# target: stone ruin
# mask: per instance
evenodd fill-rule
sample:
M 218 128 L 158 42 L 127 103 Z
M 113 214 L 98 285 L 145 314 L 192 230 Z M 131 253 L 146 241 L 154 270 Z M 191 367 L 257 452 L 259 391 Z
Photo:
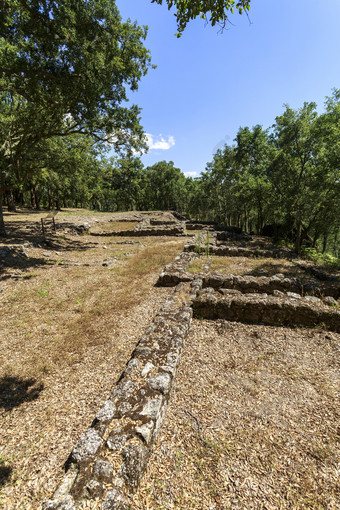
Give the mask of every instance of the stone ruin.
M 310 278 L 308 282 L 278 274 L 273 276 L 225 275 L 209 272 L 208 264 L 204 273 L 193 274 L 188 271 L 189 264 L 197 257 L 197 236 L 193 241 L 188 242 L 183 252 L 164 268 L 156 285 L 174 287 L 174 292 L 156 316 L 139 341 L 124 371 L 109 397 L 95 417 L 90 428 L 83 433 L 66 463 L 66 474 L 51 499 L 43 504 L 43 510 L 75 510 L 93 505 L 104 510 L 126 510 L 130 508 L 129 495 L 136 491 L 145 470 L 165 414 L 182 351 L 190 328 L 192 317 L 214 320 L 219 319 L 286 326 L 314 327 L 319 325 L 340 333 L 340 313 L 339 309 L 340 287 L 338 278 L 326 279 Z M 217 256 L 227 251 L 239 249 L 243 257 L 245 246 L 235 246 L 235 240 L 239 233 L 228 233 L 209 237 L 209 253 Z M 264 249 L 256 244 L 249 249 L 255 257 L 279 255 L 274 247 Z M 218 241 L 231 235 L 232 246 L 218 250 Z M 294 261 L 292 254 L 286 250 L 280 250 L 280 256 Z M 150 227 L 142 223 L 139 232 L 158 225 L 149 223 Z M 243 243 L 245 237 L 237 239 Z

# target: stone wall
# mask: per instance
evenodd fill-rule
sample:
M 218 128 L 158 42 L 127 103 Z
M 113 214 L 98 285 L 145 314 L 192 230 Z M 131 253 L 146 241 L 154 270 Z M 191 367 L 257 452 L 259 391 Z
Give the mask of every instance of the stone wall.
M 115 388 L 96 416 L 91 426 L 80 438 L 66 464 L 66 474 L 52 498 L 43 504 L 43 510 L 73 510 L 85 507 L 93 508 L 124 510 L 130 508 L 129 495 L 136 490 L 146 468 L 153 444 L 157 437 L 168 403 L 172 386 L 182 351 L 184 342 L 189 330 L 192 316 L 191 299 L 195 297 L 201 284 L 196 280 L 194 285 L 190 288 L 189 284 L 180 284 L 141 338 Z
M 335 308 L 327 307 L 319 298 L 310 296 L 302 297 L 297 295 L 293 296 L 276 297 L 265 294 L 243 294 L 239 291 L 224 289 L 219 292 L 210 287 L 200 291 L 198 296 L 193 303 L 194 317 L 206 319 L 225 319 L 231 321 L 241 321 L 249 323 L 258 323 L 276 325 L 313 327 L 322 325 L 333 331 L 340 332 L 340 311 Z

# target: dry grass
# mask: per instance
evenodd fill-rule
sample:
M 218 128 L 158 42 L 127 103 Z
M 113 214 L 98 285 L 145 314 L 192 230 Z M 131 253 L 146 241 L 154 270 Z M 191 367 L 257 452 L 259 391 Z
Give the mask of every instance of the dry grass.
M 156 510 L 180 509 L 223 510 L 231 508 L 300 509 L 337 509 L 340 504 L 340 490 L 337 470 L 339 459 L 338 441 L 339 437 L 339 336 L 322 331 L 253 326 L 223 322 L 194 321 L 178 373 L 175 393 L 145 478 L 138 494 L 134 500 L 134 508 Z
M 51 246 L 42 246 L 40 234 L 25 228 L 33 225 L 36 216 L 24 213 L 7 222 L 10 234 L 6 242 L 11 245 L 29 240 L 35 244 L 25 249 L 28 257 L 14 264 L 9 263 L 1 270 L 0 319 L 1 336 L 0 344 L 0 507 L 9 510 L 37 510 L 41 501 L 50 495 L 62 475 L 62 466 L 76 441 L 91 421 L 119 377 L 139 338 L 171 290 L 154 287 L 161 270 L 184 247 L 185 239 L 169 238 L 140 238 L 131 242 L 128 238 L 80 236 L 58 230 L 57 235 L 51 237 Z M 85 221 L 83 216 L 68 214 L 67 223 Z M 112 215 L 99 215 L 101 228 Z M 111 261 L 108 266 L 101 265 L 107 260 Z
M 216 257 L 218 256 L 208 257 L 204 256 L 199 258 L 194 259 L 189 266 L 188 271 L 192 273 L 198 273 L 205 272 L 204 267 L 208 264 L 210 268 L 210 272 L 216 271 L 225 274 L 243 275 L 264 276 L 271 276 L 275 274 L 281 273 L 288 277 L 305 277 L 308 275 L 304 271 L 293 263 L 285 259 L 261 258 L 239 257 Z

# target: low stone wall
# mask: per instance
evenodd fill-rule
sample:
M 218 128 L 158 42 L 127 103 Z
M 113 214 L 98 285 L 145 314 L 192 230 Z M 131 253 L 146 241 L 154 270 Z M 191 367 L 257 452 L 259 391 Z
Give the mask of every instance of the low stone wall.
M 141 338 L 114 390 L 95 418 L 91 426 L 80 438 L 72 452 L 66 465 L 66 474 L 51 500 L 43 503 L 43 510 L 73 510 L 81 508 L 94 508 L 124 510 L 129 509 L 129 494 L 136 490 L 146 468 L 153 444 L 157 437 L 168 403 L 172 386 L 182 351 L 184 341 L 188 333 L 192 318 L 191 299 L 195 297 L 201 284 L 196 281 L 190 290 L 189 284 L 180 284 Z
M 297 258 L 297 255 L 292 252 L 286 250 L 276 249 L 268 249 L 248 248 L 242 247 L 221 245 L 217 246 L 214 244 L 209 244 L 209 254 L 217 256 L 238 257 L 268 258 L 282 258 L 290 260 Z M 192 243 L 186 246 L 184 250 L 193 252 L 197 251 L 197 244 Z M 202 251 L 206 250 L 206 245 L 202 245 Z
M 225 319 L 231 321 L 241 321 L 251 323 L 258 323 L 274 325 L 299 326 L 312 327 L 322 324 L 332 331 L 340 332 L 340 311 L 326 306 L 316 297 L 307 296 L 303 298 L 299 296 L 291 297 L 290 296 L 282 297 L 269 296 L 266 294 L 242 294 L 237 291 L 232 291 L 225 290 L 226 294 L 225 296 L 211 288 L 207 288 L 200 291 L 198 296 L 193 302 L 194 317 L 199 318 L 216 320 L 217 319 Z
M 181 236 L 186 236 L 183 226 L 174 226 L 172 227 L 160 228 L 156 229 L 151 227 L 138 230 L 133 230 L 111 231 L 94 233 L 90 233 L 90 235 L 99 236 L 110 236 L 131 237 L 154 236 L 172 236 L 176 237 Z
M 212 287 L 216 289 L 220 288 L 240 290 L 243 293 L 267 293 L 272 294 L 276 291 L 286 292 L 288 291 L 297 293 L 303 295 L 313 295 L 322 298 L 329 295 L 335 299 L 340 299 L 340 288 L 338 284 L 323 282 L 322 283 L 312 280 L 307 283 L 303 282 L 299 279 L 295 278 L 288 278 L 280 273 L 270 277 L 263 276 L 257 277 L 252 276 L 230 275 L 225 276 L 218 273 L 214 273 L 204 277 L 203 284 L 204 287 Z
M 157 282 L 156 286 L 168 287 L 172 287 L 177 285 L 182 282 L 188 282 L 193 280 L 194 276 L 187 272 L 187 268 L 191 261 L 196 258 L 196 254 L 187 252 L 183 252 L 173 260 L 175 261 L 168 264 L 160 275 Z
M 170 220 L 154 219 L 150 219 L 150 225 L 173 225 L 178 224 L 178 221 L 174 220 Z

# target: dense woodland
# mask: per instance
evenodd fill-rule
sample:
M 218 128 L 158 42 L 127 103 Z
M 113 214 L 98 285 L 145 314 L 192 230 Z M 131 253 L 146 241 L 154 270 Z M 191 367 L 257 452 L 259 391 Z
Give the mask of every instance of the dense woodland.
M 213 220 L 230 225 L 236 225 L 249 232 L 270 234 L 293 243 L 298 254 L 304 246 L 339 256 L 340 216 L 340 90 L 336 90 L 326 99 L 324 112 L 318 114 L 315 103 L 306 103 L 297 111 L 287 106 L 269 129 L 260 126 L 239 128 L 233 146 L 226 145 L 215 153 L 201 176 L 195 179 L 189 178 L 171 162 L 162 161 L 146 169 L 137 154 L 147 147 L 137 105 L 127 106 L 126 87 L 136 91 L 139 81 L 151 66 L 151 57 L 144 45 L 147 30 L 130 21 L 123 23 L 113 0 L 91 0 L 75 4 L 70 0 L 45 0 L 41 2 L 14 0 L 10 3 L 1 1 L 0 34 L 0 235 L 6 233 L 1 211 L 4 206 L 13 211 L 18 207 L 46 208 L 83 207 L 101 211 L 174 209 L 200 220 Z M 179 32 L 183 31 L 188 21 L 201 14 L 199 2 L 177 2 L 168 0 L 167 6 L 176 6 Z M 226 23 L 228 11 L 233 5 L 241 11 L 249 9 L 250 2 L 216 2 L 223 10 L 212 10 L 211 23 Z M 108 155 L 114 148 L 115 158 Z

